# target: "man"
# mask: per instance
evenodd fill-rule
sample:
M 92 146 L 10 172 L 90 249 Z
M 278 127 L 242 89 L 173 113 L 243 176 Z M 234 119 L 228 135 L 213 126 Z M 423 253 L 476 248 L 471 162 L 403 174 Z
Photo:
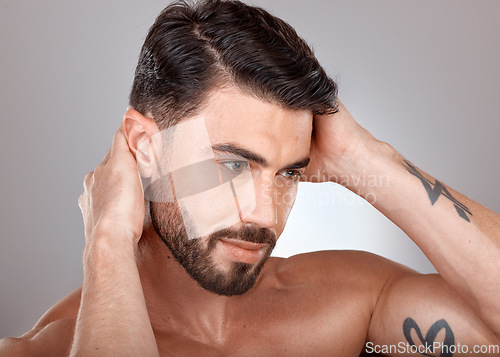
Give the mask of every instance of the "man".
M 476 348 L 499 345 L 500 298 L 500 217 L 422 172 L 387 144 L 379 141 L 358 125 L 336 97 L 336 87 L 321 68 L 308 47 L 288 25 L 261 10 L 235 2 L 204 1 L 192 7 L 182 4 L 168 6 L 153 25 L 142 50 L 130 99 L 130 107 L 104 161 L 84 179 L 85 191 L 79 200 L 85 223 L 84 281 L 82 287 L 58 303 L 23 338 L 2 340 L 0 352 L 6 356 L 80 356 L 236 355 L 349 356 L 384 354 L 406 356 L 439 355 L 443 356 L 498 355 L 499 350 Z M 376 197 L 374 205 L 415 241 L 438 270 L 439 275 L 422 275 L 369 253 L 337 251 L 311 253 L 284 259 L 268 257 L 285 224 L 299 179 L 316 182 L 337 181 L 365 198 Z M 220 187 L 231 181 L 231 196 L 210 201 L 202 198 L 191 204 L 183 199 L 204 194 L 219 186 L 198 190 L 211 170 L 226 170 L 234 176 L 219 180 Z M 362 177 L 389 175 L 390 186 L 372 187 Z M 238 222 L 213 223 L 214 212 L 222 212 L 221 220 L 238 214 Z M 201 160 L 206 141 L 211 144 L 210 159 Z M 182 167 L 190 167 L 189 175 L 182 175 Z M 233 182 L 246 174 L 241 186 Z

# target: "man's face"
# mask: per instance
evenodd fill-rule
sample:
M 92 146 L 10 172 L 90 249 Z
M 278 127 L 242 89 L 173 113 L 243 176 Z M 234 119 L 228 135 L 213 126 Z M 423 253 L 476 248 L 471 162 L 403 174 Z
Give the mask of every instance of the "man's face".
M 312 114 L 308 111 L 294 111 L 256 99 L 233 88 L 227 88 L 213 93 L 208 103 L 197 117 L 202 118 L 213 156 L 214 165 L 221 175 L 247 178 L 240 186 L 231 185 L 233 197 L 226 200 L 224 194 L 217 196 L 202 193 L 185 202 L 177 197 L 172 202 L 151 202 L 150 209 L 152 223 L 157 233 L 186 271 L 204 288 L 217 294 L 228 295 L 242 294 L 252 287 L 284 228 L 288 216 L 294 202 L 299 178 L 307 165 L 312 127 Z M 184 149 L 170 151 L 170 161 L 192 160 L 192 156 L 205 155 L 204 139 L 183 137 L 182 129 L 173 133 L 178 137 L 176 147 L 187 145 Z M 194 192 L 199 186 L 193 176 L 200 178 L 202 183 L 207 174 L 202 170 L 198 173 L 191 171 L 183 182 L 190 181 Z M 192 231 L 203 232 L 194 236 Z M 175 197 L 176 185 L 172 184 Z

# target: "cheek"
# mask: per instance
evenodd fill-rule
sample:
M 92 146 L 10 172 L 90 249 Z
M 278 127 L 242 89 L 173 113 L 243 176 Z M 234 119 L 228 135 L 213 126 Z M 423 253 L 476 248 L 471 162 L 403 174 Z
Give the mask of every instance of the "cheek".
M 163 232 L 168 233 L 168 230 L 173 227 L 177 230 L 184 226 L 182 216 L 177 203 L 175 202 L 150 202 L 150 211 L 152 220 Z

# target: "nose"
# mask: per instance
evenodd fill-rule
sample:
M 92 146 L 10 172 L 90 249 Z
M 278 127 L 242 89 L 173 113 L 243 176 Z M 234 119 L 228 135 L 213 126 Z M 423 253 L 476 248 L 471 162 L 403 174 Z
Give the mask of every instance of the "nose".
M 258 179 L 254 178 L 255 208 L 248 214 L 246 216 L 240 217 L 243 223 L 252 223 L 264 228 L 273 228 L 277 223 L 277 206 L 275 201 L 276 189 L 273 180 L 267 180 L 263 178 Z

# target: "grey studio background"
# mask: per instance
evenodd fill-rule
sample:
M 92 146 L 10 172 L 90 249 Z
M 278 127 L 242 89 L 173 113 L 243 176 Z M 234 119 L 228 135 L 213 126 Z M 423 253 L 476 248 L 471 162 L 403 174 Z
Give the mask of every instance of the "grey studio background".
M 167 1 L 153 0 L 134 1 L 0 0 L 1 127 L 0 134 L 2 173 L 0 177 L 1 200 L 0 299 L 0 337 L 20 335 L 29 329 L 48 308 L 80 284 L 82 273 L 81 256 L 84 245 L 83 225 L 77 203 L 84 175 L 98 164 L 106 152 L 126 106 L 138 54 L 147 30 Z M 264 7 L 289 22 L 315 49 L 320 62 L 339 83 L 341 99 L 358 121 L 380 139 L 390 143 L 415 164 L 451 186 L 498 212 L 500 203 L 498 152 L 500 73 L 500 1 L 398 1 L 326 1 L 254 0 L 248 2 Z M 377 253 L 426 273 L 435 270 L 409 239 L 394 225 L 370 206 L 337 185 L 300 186 L 298 200 L 274 255 L 283 256 L 320 249 L 363 249 Z

